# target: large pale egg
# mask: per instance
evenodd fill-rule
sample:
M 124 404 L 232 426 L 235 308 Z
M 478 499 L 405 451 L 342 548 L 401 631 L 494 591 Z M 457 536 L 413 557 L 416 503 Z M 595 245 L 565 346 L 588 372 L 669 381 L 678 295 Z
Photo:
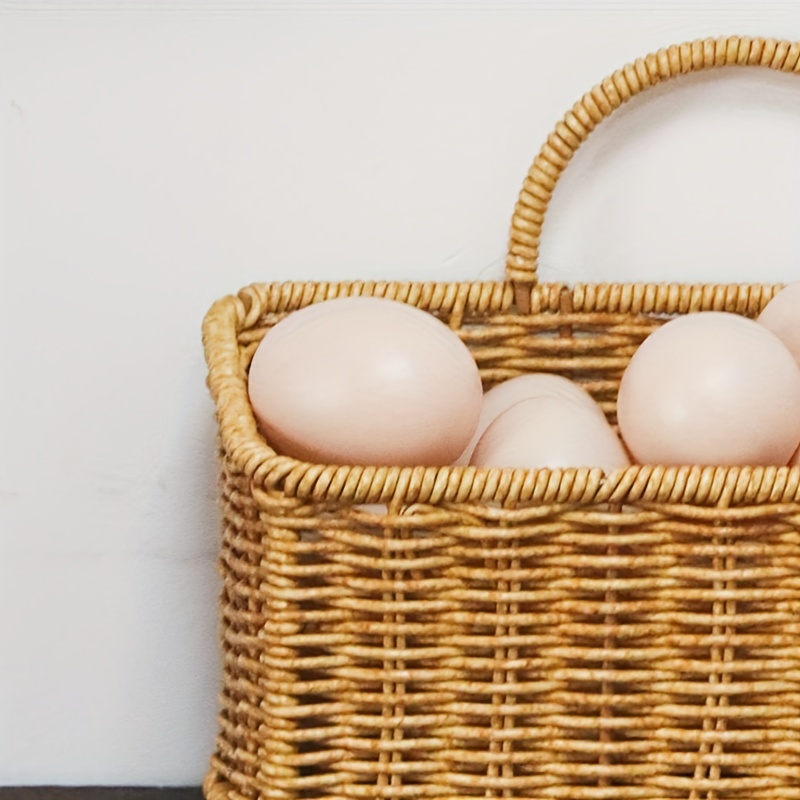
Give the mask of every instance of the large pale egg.
M 800 281 L 787 285 L 777 293 L 760 314 L 756 321 L 775 334 L 789 349 L 796 361 L 800 366 Z
M 287 316 L 268 332 L 254 354 L 249 373 L 248 388 L 254 414 L 270 445 L 279 453 L 314 462 L 357 465 L 448 465 L 461 453 L 476 428 L 482 401 L 482 387 L 476 362 L 457 334 L 434 316 L 412 306 L 383 298 L 351 297 L 314 304 Z
M 608 472 L 629 465 L 629 459 L 621 442 L 605 418 L 589 405 L 551 395 L 521 401 L 504 411 L 487 427 L 472 456 L 471 464 L 479 467 L 560 468 L 600 467 Z
M 507 380 L 495 386 L 485 393 L 479 421 L 475 433 L 464 451 L 454 464 L 459 465 L 469 464 L 473 452 L 483 433 L 498 416 L 517 403 L 523 400 L 544 397 L 558 398 L 566 402 L 577 403 L 592 409 L 603 418 L 603 412 L 588 392 L 577 384 L 562 376 L 549 373 L 532 373 Z
M 618 419 L 621 435 L 635 460 L 641 463 L 672 465 L 786 465 L 800 442 L 800 371 L 787 347 L 771 332 L 753 320 L 727 312 L 699 312 L 670 320 L 648 337 L 635 352 L 623 376 L 618 397 Z

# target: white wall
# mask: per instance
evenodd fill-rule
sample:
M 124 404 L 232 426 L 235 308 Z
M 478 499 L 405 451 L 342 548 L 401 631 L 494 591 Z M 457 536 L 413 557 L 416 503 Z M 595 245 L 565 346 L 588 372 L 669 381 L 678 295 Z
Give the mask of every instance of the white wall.
M 738 33 L 800 39 L 800 6 L 795 2 L 585 2 L 277 3 L 84 3 L 3 2 L 0 13 L 0 784 L 198 784 L 213 744 L 217 690 L 215 432 L 200 345 L 200 319 L 213 300 L 255 280 L 378 277 L 449 280 L 500 277 L 509 217 L 524 173 L 553 124 L 584 91 L 623 63 L 660 46 L 708 35 Z M 661 87 L 608 123 L 571 165 L 547 222 L 544 271 L 546 279 L 763 281 L 800 279 L 800 79 L 757 70 L 687 78 L 679 88 Z

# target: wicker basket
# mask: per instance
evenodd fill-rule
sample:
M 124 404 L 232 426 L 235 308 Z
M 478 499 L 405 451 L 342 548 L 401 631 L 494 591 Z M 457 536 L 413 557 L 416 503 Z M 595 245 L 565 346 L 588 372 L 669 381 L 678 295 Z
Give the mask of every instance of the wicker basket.
M 758 65 L 800 74 L 800 44 L 734 37 L 673 46 L 622 68 L 583 97 L 556 127 L 528 173 L 513 219 L 506 283 L 435 283 L 364 282 L 258 284 L 217 302 L 204 320 L 204 340 L 221 435 L 223 514 L 221 611 L 224 675 L 217 747 L 204 788 L 208 800 L 327 798 L 505 797 L 622 800 L 629 798 L 800 798 L 800 467 L 631 467 L 622 471 L 351 467 L 304 463 L 277 455 L 257 431 L 246 393 L 246 373 L 253 351 L 270 326 L 299 307 L 342 295 L 380 295 L 418 306 L 448 322 L 471 348 L 487 386 L 529 371 L 558 372 L 585 385 L 613 420 L 618 378 L 638 344 L 668 316 L 715 308 L 755 317 L 778 287 L 759 285 L 565 285 L 535 283 L 538 242 L 544 213 L 561 171 L 595 126 L 631 96 L 672 76 L 721 65 Z M 388 504 L 386 514 L 367 504 Z

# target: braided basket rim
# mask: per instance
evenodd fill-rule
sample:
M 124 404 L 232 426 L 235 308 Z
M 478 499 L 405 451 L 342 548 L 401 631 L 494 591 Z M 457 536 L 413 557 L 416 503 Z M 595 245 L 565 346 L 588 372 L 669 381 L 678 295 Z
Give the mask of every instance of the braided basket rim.
M 457 324 L 465 317 L 505 313 L 512 315 L 515 286 L 509 282 L 442 283 L 356 281 L 255 283 L 214 303 L 203 321 L 203 344 L 209 369 L 207 382 L 216 406 L 222 446 L 241 474 L 247 476 L 256 491 L 315 502 L 415 504 L 492 503 L 508 507 L 524 503 L 590 504 L 630 502 L 684 504 L 722 508 L 730 506 L 783 504 L 800 501 L 800 466 L 681 466 L 635 465 L 606 474 L 600 468 L 548 469 L 508 469 L 449 466 L 435 467 L 386 467 L 315 464 L 276 454 L 259 431 L 247 395 L 246 371 L 241 364 L 237 336 L 265 313 L 284 313 L 335 297 L 362 295 L 389 297 L 448 317 Z M 559 315 L 567 298 L 572 312 L 678 314 L 730 308 L 749 316 L 756 316 L 782 285 L 746 284 L 606 284 L 536 284 L 530 287 L 532 313 Z

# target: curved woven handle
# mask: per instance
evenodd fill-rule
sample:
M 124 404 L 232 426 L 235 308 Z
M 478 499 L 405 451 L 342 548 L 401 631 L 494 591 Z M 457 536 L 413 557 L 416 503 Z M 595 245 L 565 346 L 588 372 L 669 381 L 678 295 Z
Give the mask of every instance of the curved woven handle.
M 530 309 L 530 287 L 536 284 L 539 244 L 544 216 L 558 179 L 576 151 L 598 124 L 622 104 L 646 89 L 670 78 L 714 67 L 727 66 L 762 66 L 772 69 L 800 74 L 800 43 L 734 36 L 715 39 L 700 40 L 663 49 L 627 65 L 604 80 L 581 98 L 557 125 L 536 157 L 523 184 L 513 215 L 506 267 L 507 280 L 514 283 L 518 307 L 525 313 Z

